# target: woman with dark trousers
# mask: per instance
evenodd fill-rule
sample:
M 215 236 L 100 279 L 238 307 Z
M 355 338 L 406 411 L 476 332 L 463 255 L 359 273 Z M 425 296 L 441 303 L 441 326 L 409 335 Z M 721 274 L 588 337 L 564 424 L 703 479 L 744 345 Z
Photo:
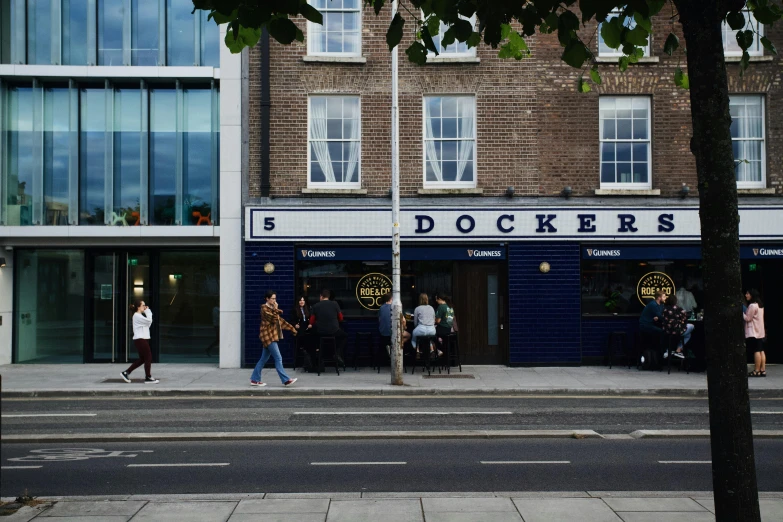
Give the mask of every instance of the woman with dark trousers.
M 306 371 L 310 371 L 313 367 L 313 361 L 315 361 L 315 351 L 312 333 L 312 327 L 309 323 L 311 312 L 305 296 L 300 296 L 294 309 L 292 319 L 292 323 L 299 334 L 305 334 L 296 336 L 296 341 L 297 349 L 306 351 L 307 355 L 304 359 L 303 367 Z
M 132 315 L 133 337 L 134 344 L 139 354 L 139 359 L 134 362 L 126 371 L 121 372 L 122 379 L 127 383 L 131 383 L 130 373 L 143 364 L 145 369 L 145 383 L 154 384 L 160 382 L 151 376 L 152 355 L 149 343 L 150 335 L 149 329 L 152 324 L 152 312 L 144 301 L 138 300 L 128 306 Z

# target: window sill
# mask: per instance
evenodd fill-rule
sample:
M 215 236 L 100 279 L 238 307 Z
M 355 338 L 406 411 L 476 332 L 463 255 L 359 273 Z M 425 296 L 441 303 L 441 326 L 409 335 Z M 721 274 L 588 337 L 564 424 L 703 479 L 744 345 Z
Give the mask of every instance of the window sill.
M 335 63 L 358 64 L 365 64 L 367 60 L 365 56 L 322 56 L 306 55 L 302 57 L 302 61 L 308 63 Z
M 776 194 L 775 188 L 738 188 L 737 191 L 738 195 L 772 195 Z
M 367 189 L 357 188 L 320 188 L 316 189 L 310 188 L 306 188 L 301 190 L 302 195 L 367 195 Z
M 754 62 L 772 62 L 775 60 L 774 56 L 769 55 L 769 56 L 760 55 L 758 56 L 749 56 L 749 62 L 753 63 Z M 724 60 L 726 64 L 727 63 L 739 63 L 741 60 L 741 56 L 725 56 Z
M 624 189 L 618 188 L 616 189 L 595 189 L 595 195 L 600 196 L 660 196 L 660 189 Z
M 428 55 L 426 63 L 429 64 L 465 64 L 480 63 L 480 58 L 476 56 L 435 56 L 429 57 Z
M 479 188 L 418 188 L 418 195 L 440 195 L 444 196 L 453 195 L 483 195 L 483 189 Z
M 603 57 L 599 56 L 594 59 L 594 62 L 599 64 L 606 63 L 606 64 L 617 63 L 619 62 L 619 56 L 605 56 Z M 643 57 L 639 58 L 637 62 L 629 64 L 630 65 L 646 64 L 659 63 L 659 57 L 655 56 L 651 56 L 647 57 Z

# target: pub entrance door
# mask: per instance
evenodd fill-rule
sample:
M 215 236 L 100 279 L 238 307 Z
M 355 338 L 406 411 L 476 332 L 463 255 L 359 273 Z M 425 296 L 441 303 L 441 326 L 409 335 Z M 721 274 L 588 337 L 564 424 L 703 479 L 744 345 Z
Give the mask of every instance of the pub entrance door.
M 507 268 L 505 263 L 487 262 L 454 262 L 453 285 L 455 316 L 459 331 L 460 354 L 463 364 L 507 364 L 508 357 L 507 290 Z

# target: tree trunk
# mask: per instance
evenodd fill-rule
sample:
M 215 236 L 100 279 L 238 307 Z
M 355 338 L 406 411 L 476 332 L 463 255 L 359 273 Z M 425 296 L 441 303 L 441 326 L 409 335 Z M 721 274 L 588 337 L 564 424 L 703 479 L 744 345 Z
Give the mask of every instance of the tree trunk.
M 747 376 L 746 353 L 742 323 L 738 199 L 731 136 L 727 77 L 721 37 L 721 3 L 710 0 L 675 0 L 683 28 L 687 52 L 693 131 L 691 150 L 695 156 L 699 188 L 706 344 L 713 482 L 716 519 L 720 521 L 760 521 Z

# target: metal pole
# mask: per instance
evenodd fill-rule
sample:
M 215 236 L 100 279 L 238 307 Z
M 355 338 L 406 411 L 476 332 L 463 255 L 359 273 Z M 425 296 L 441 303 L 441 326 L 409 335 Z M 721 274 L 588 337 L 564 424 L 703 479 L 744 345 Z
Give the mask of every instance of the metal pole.
M 400 185 L 399 172 L 399 125 L 398 102 L 398 51 L 396 45 L 392 52 L 392 80 L 392 122 L 391 126 L 392 150 L 392 265 L 392 289 L 393 293 L 392 312 L 392 344 L 390 357 L 391 361 L 391 385 L 403 385 L 402 372 L 402 306 L 400 296 L 400 212 L 399 189 Z M 392 19 L 397 12 L 398 1 L 394 0 L 392 4 Z

